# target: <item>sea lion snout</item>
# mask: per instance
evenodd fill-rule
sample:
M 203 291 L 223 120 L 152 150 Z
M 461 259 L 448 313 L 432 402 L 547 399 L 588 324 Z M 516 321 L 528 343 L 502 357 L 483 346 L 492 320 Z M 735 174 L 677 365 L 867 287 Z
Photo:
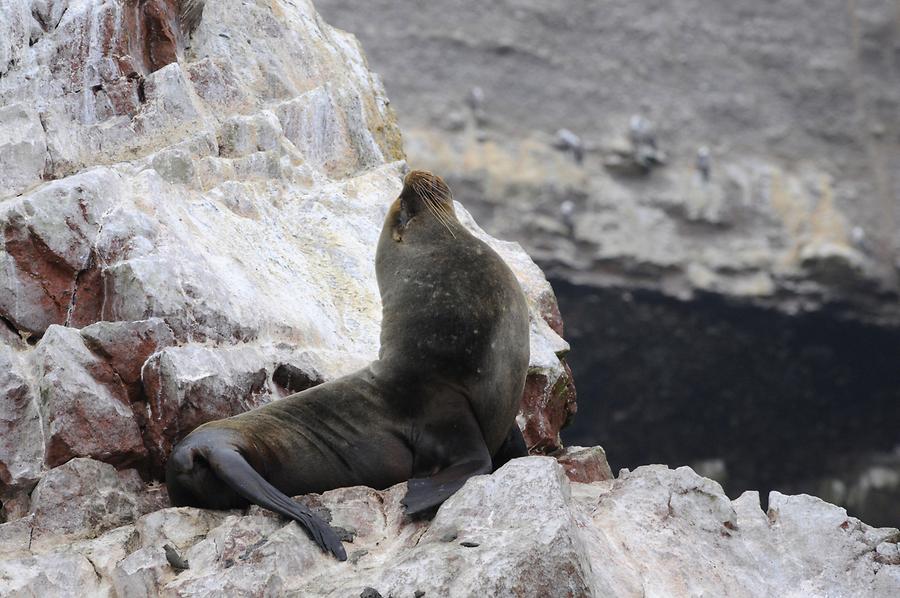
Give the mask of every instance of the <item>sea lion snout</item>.
M 427 171 L 419 170 L 413 170 L 404 178 L 404 187 L 401 193 L 401 198 L 416 198 L 422 200 L 428 201 L 429 203 L 441 205 L 452 204 L 452 194 L 448 186 L 442 178 Z

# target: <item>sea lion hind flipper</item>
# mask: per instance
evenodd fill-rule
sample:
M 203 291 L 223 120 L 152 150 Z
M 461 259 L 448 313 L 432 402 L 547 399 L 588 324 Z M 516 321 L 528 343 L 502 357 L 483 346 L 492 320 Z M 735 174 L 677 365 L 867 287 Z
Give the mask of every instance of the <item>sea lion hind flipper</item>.
M 408 481 L 407 492 L 401 502 L 406 508 L 406 515 L 412 515 L 419 514 L 439 505 L 461 488 L 470 477 L 477 475 L 491 473 L 491 463 L 489 459 L 472 459 L 446 468 L 432 476 L 424 478 L 413 478 Z
M 492 458 L 492 467 L 494 472 L 510 460 L 528 455 L 528 450 L 521 430 L 516 422 L 514 421 L 505 439 Z
M 296 502 L 269 483 L 234 449 L 220 448 L 210 452 L 207 457 L 210 466 L 216 475 L 243 497 L 251 502 L 275 512 L 295 521 L 305 529 L 312 540 L 324 550 L 329 552 L 342 561 L 347 560 L 346 552 L 338 536 L 329 525 L 302 505 Z

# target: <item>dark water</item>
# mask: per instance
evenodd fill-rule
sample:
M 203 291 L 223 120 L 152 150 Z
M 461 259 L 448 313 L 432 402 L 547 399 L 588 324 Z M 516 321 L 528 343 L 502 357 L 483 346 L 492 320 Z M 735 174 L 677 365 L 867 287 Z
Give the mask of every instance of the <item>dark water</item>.
M 553 280 L 572 350 L 569 358 L 579 393 L 579 411 L 572 426 L 562 433 L 567 444 L 603 444 L 614 469 L 649 463 L 687 464 L 706 459 L 723 459 L 727 467 L 726 491 L 734 497 L 745 489 L 803 491 L 814 493 L 813 482 L 821 477 L 848 475 L 847 469 L 871 453 L 889 452 L 900 443 L 900 332 L 849 322 L 825 314 L 788 316 L 762 309 L 733 306 L 713 297 L 684 303 L 657 295 L 592 289 Z M 869 523 L 898 525 L 887 512 L 865 513 Z

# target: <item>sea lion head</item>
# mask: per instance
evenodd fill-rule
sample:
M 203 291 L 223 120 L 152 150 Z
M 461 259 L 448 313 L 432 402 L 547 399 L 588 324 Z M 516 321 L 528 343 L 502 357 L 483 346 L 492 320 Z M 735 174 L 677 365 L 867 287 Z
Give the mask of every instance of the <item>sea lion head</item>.
M 421 170 L 413 170 L 404 178 L 404 186 L 398 198 L 391 207 L 389 219 L 393 223 L 392 236 L 395 241 L 402 241 L 404 234 L 410 226 L 420 223 L 437 223 L 455 238 L 454 225 L 458 224 L 454 210 L 452 193 L 442 178 L 429 172 Z

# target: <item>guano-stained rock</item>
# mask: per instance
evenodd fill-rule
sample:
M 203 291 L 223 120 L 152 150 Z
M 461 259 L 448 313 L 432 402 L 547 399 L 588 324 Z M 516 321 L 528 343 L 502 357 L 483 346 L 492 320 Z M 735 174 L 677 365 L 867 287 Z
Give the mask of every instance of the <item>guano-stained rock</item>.
M 568 481 L 562 467 L 549 457 L 529 457 L 512 461 L 490 476 L 476 476 L 441 507 L 431 522 L 404 517 L 401 504 L 405 483 L 380 492 L 356 486 L 297 498 L 343 532 L 349 560 L 341 563 L 321 552 L 298 526 L 256 506 L 242 511 L 218 512 L 187 508 L 167 508 L 142 516 L 135 524 L 114 528 L 95 539 L 74 541 L 59 535 L 57 543 L 35 544 L 0 560 L 0 590 L 36 591 L 55 578 L 46 568 L 57 562 L 75 572 L 86 557 L 97 572 L 90 578 L 71 574 L 71 593 L 114 590 L 131 595 L 291 594 L 330 597 L 359 595 L 368 587 L 385 596 L 424 595 L 610 596 L 615 597 L 709 595 L 763 598 L 770 596 L 835 596 L 891 598 L 900 590 L 900 531 L 870 528 L 834 506 L 809 496 L 770 495 L 770 512 L 760 510 L 758 494 L 750 492 L 731 502 L 714 481 L 699 477 L 688 468 L 642 467 L 613 479 L 588 484 Z M 171 543 L 191 567 L 176 571 L 168 562 L 162 546 Z M 25 520 L 0 525 L 0 538 L 19 538 Z

